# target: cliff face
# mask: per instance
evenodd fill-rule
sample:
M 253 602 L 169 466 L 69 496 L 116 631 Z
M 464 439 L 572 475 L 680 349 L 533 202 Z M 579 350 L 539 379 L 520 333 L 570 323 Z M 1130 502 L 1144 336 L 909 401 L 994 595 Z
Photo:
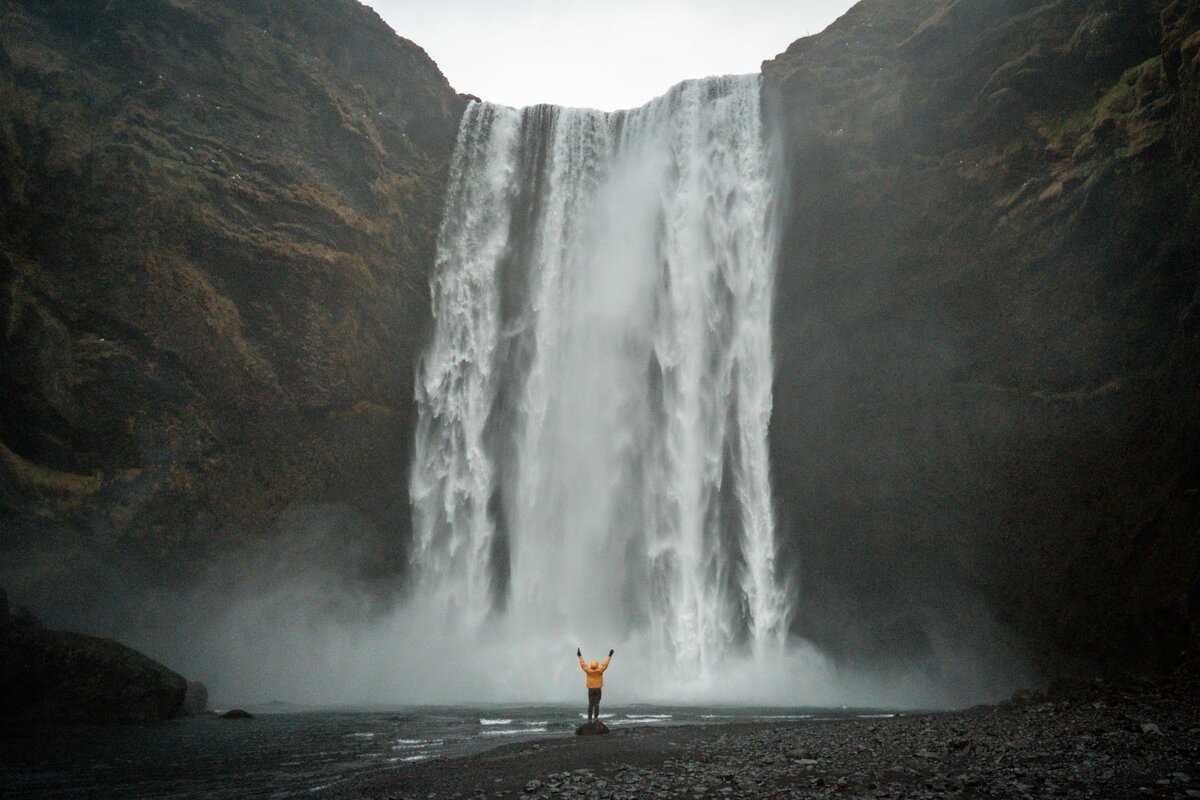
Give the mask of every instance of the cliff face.
M 787 154 L 790 208 L 779 278 L 773 468 L 789 562 L 797 563 L 801 598 L 797 629 L 851 658 L 925 659 L 945 638 L 966 638 L 981 647 L 999 647 L 1000 630 L 1034 646 L 1051 670 L 1075 656 L 1124 664 L 1169 661 L 1194 638 L 1200 606 L 1200 172 L 1197 168 L 1198 4 L 1112 0 L 865 0 L 823 34 L 799 41 L 763 67 Z
M 425 333 L 430 270 L 446 168 L 463 104 L 427 55 L 354 0 L 314 3 L 269 0 L 96 2 L 8 2 L 0 19 L 0 358 L 0 558 L 9 582 L 38 605 L 64 576 L 87 574 L 97 563 L 118 563 L 168 582 L 201 565 L 224 544 L 262 536 L 287 512 L 318 506 L 354 527 L 360 573 L 396 573 L 409 520 L 404 505 L 414 363 Z M 84 579 L 73 586 L 79 608 L 88 608 L 87 593 L 112 590 Z
M 1168 660 L 1194 638 L 1200 607 L 1200 285 L 1200 34 L 1199 0 L 865 0 L 823 34 L 800 40 L 764 67 L 768 97 L 783 142 L 789 191 L 778 293 L 772 458 L 785 568 L 794 570 L 800 595 L 795 630 L 848 660 L 937 664 L 946 642 L 997 648 L 1005 631 L 1047 659 Z M 332 562 L 341 582 L 321 599 L 334 605 L 365 581 L 391 590 L 404 567 L 414 366 L 427 332 L 428 284 L 446 169 L 463 103 L 426 55 L 353 0 L 296 3 L 279 0 L 22 1 L 4 5 L 0 33 L 0 578 L 56 621 L 121 631 L 98 603 L 134 602 L 125 580 L 175 588 L 209 568 L 219 556 L 258 541 L 255 567 L 287 579 L 292 562 Z

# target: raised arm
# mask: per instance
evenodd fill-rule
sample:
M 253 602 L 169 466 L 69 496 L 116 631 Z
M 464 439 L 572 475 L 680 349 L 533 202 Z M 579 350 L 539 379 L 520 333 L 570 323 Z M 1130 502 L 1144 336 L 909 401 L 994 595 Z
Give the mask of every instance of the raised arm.
M 615 651 L 610 648 L 609 654 L 602 663 L 600 667 L 601 672 L 605 671 L 608 667 L 612 657 Z
M 582 657 L 581 648 L 577 648 L 577 657 L 579 662 L 580 669 L 587 673 L 587 667 L 585 662 Z

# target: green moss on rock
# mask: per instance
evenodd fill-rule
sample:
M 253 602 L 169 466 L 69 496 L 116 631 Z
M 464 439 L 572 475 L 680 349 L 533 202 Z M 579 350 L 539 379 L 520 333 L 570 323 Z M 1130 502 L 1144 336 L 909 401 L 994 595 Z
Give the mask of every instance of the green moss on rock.
M 427 287 L 447 165 L 465 99 L 454 93 L 429 57 L 357 2 L 291 3 L 261 1 L 96 3 L 10 3 L 0 18 L 0 285 L 0 432 L 3 559 L 41 577 L 20 587 L 28 597 L 53 592 L 57 569 L 75 558 L 100 558 L 163 581 L 184 580 L 211 555 L 268 535 L 282 512 L 306 504 L 339 504 L 362 514 L 400 550 L 408 520 L 393 508 L 407 468 L 415 363 L 429 315 Z M 353 414 L 364 407 L 392 408 L 390 414 Z
M 969 640 L 988 651 L 1023 642 L 1047 670 L 1073 663 L 1171 663 L 1195 637 L 1200 601 L 1200 554 L 1195 493 L 1200 483 L 1200 400 L 1195 391 L 1200 348 L 1194 304 L 1200 293 L 1195 117 L 1200 90 L 1183 49 L 1197 26 L 1194 3 L 893 2 L 865 0 L 821 35 L 807 38 L 763 66 L 773 113 L 783 127 L 791 192 L 778 286 L 777 362 L 771 453 L 787 562 L 797 562 L 801 600 L 795 629 L 848 660 L 923 658 L 940 642 Z M 868 81 L 857 80 L 859 55 L 844 43 L 867 39 L 883 63 Z

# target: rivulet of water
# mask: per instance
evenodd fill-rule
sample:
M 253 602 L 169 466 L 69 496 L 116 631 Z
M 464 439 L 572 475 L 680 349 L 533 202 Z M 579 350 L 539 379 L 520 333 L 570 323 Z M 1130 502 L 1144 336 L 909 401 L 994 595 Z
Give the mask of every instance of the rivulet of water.
M 778 578 L 767 443 L 772 396 L 771 310 L 776 253 L 775 190 L 762 116 L 758 75 L 690 80 L 640 109 L 612 113 L 545 106 L 517 110 L 473 101 L 464 114 L 454 155 L 432 289 L 435 326 L 418 374 L 419 421 L 410 489 L 414 510 L 414 594 L 433 627 L 469 632 L 497 628 L 530 640 L 636 644 L 644 668 L 676 682 L 712 682 L 729 659 L 763 659 L 782 648 L 789 618 L 789 594 Z

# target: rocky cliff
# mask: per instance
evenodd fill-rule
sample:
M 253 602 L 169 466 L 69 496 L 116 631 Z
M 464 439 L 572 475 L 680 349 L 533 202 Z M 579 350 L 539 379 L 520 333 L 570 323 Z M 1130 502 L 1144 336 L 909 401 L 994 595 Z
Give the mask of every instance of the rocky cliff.
M 1126 665 L 1171 662 L 1194 638 L 1200 605 L 1200 172 L 1197 168 L 1198 4 L 1104 0 L 864 0 L 823 34 L 798 41 L 763 67 L 787 150 L 790 206 L 779 276 L 773 466 L 785 541 L 802 591 L 797 627 L 851 660 L 885 658 L 926 662 L 944 641 L 964 638 L 980 648 L 1000 648 L 1013 632 L 1049 670 L 1080 659 Z
M 938 665 L 955 642 L 973 649 L 1027 647 L 1051 670 L 1072 662 L 1167 663 L 1195 638 L 1200 557 L 1200 144 L 1200 3 L 1189 0 L 865 0 L 825 32 L 799 41 L 764 66 L 768 97 L 783 146 L 788 199 L 779 277 L 772 456 L 784 559 L 800 593 L 794 630 L 848 661 Z M 426 335 L 429 275 L 446 169 L 463 104 L 428 57 L 353 0 L 303 3 L 268 0 L 21 1 L 3 6 L 0 37 L 0 577 L 56 622 L 117 627 L 110 606 L 125 602 L 151 623 L 166 613 L 133 597 L 130 580 L 169 591 L 250 543 L 261 543 L 255 565 L 284 575 L 295 551 L 340 572 L 319 601 L 332 603 L 366 581 L 386 593 L 403 583 L 414 365 Z
M 227 546 L 292 536 L 318 508 L 332 542 L 324 544 L 358 577 L 393 576 L 399 569 L 408 522 L 405 493 L 415 363 L 428 318 L 428 283 L 446 168 L 463 104 L 427 55 L 354 0 L 297 3 L 273 0 L 94 2 L 7 2 L 0 18 L 0 430 L 0 558 L 7 581 L 25 597 L 65 619 L 94 613 L 94 598 L 121 595 L 130 576 L 169 585 L 199 571 Z

